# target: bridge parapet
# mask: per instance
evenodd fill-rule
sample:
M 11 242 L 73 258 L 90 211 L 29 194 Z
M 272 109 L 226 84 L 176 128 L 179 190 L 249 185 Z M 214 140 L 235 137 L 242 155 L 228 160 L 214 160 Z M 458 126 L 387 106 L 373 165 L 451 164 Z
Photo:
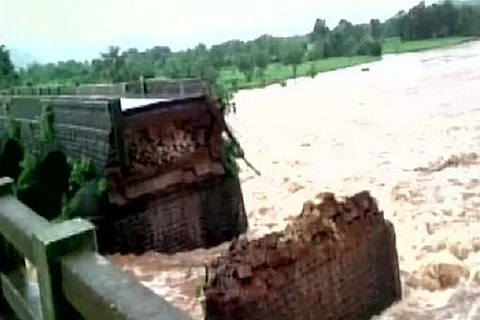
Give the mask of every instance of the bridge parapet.
M 51 223 L 31 210 L 15 198 L 12 193 L 12 180 L 8 178 L 0 178 L 0 310 L 9 310 L 14 317 L 23 320 L 101 319 L 105 320 L 112 319 L 161 319 L 186 320 L 191 318 L 115 267 L 105 258 L 97 253 L 97 246 L 94 226 L 85 220 L 75 219 L 58 223 Z M 38 282 L 30 280 L 25 265 L 25 257 L 36 267 Z
M 162 98 L 167 99 L 193 97 L 205 95 L 205 83 L 200 79 L 193 78 L 179 79 L 152 78 L 150 79 L 142 79 L 127 82 L 69 85 L 23 86 L 15 87 L 8 89 L 0 90 L 0 95 L 15 96 L 48 96 L 69 95 L 92 96 L 115 97 L 142 98 Z

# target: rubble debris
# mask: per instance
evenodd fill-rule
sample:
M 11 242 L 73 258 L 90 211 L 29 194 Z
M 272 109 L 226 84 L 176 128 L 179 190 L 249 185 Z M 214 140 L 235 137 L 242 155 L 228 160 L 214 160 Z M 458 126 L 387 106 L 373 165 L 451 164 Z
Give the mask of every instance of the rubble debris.
M 283 232 L 275 232 L 258 239 L 249 240 L 245 237 L 237 238 L 232 242 L 228 251 L 208 266 L 205 289 L 206 301 L 206 319 L 311 319 L 315 312 L 331 315 L 330 319 L 359 319 L 379 306 L 383 308 L 400 298 L 401 292 L 393 226 L 383 218 L 383 212 L 379 210 L 376 200 L 367 191 L 363 191 L 338 202 L 333 193 L 322 193 L 317 195 L 314 200 L 305 202 L 301 214 L 292 221 Z M 334 303 L 339 299 L 349 301 L 351 305 L 341 306 Z M 362 290 L 365 294 L 362 298 Z
M 430 173 L 439 172 L 451 167 L 467 166 L 471 165 L 480 164 L 480 156 L 476 153 L 472 152 L 470 153 L 462 153 L 458 155 L 452 155 L 446 159 L 440 159 L 432 163 L 425 167 L 417 167 L 413 169 L 413 171 L 420 172 Z
M 163 164 L 170 163 L 189 154 L 193 154 L 196 149 L 205 145 L 205 136 L 200 134 L 196 137 L 190 132 L 179 129 L 172 125 L 168 128 L 164 127 L 160 129 L 152 128 L 146 131 L 131 133 L 130 139 L 130 152 L 133 156 L 134 161 L 144 165 L 153 164 Z

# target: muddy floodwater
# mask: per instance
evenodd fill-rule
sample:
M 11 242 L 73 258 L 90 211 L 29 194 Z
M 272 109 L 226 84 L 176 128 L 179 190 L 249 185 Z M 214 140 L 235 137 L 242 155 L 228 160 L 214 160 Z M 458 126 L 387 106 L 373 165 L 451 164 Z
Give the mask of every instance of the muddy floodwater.
M 318 75 L 315 79 L 305 78 L 288 81 L 287 87 L 273 86 L 263 89 L 243 91 L 236 95 L 237 113 L 229 119 L 250 160 L 263 173 L 260 178 L 244 167 L 241 177 L 250 224 L 250 237 L 256 237 L 285 227 L 285 218 L 299 213 L 303 202 L 318 192 L 328 190 L 344 196 L 367 188 L 379 201 L 379 205 L 396 227 L 404 299 L 375 319 L 480 319 L 480 42 L 474 42 L 450 49 L 411 54 L 385 56 L 382 61 L 369 64 L 370 72 L 362 72 L 361 66 Z M 135 274 L 140 281 L 199 320 L 203 318 L 198 300 L 197 279 L 204 261 L 212 258 L 221 248 L 209 251 L 203 250 L 166 257 L 151 252 L 141 257 L 115 256 L 111 258 L 119 265 Z

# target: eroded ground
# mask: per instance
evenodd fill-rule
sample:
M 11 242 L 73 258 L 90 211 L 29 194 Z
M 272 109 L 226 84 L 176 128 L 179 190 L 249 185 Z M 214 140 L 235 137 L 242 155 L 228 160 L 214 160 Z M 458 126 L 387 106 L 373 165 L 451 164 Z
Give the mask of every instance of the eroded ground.
M 303 201 L 322 191 L 332 191 L 338 194 L 351 194 L 367 188 L 379 201 L 380 206 L 395 225 L 405 299 L 382 314 L 378 319 L 480 319 L 480 258 L 480 43 L 471 43 L 455 49 L 385 57 L 382 62 L 370 64 L 370 72 L 361 72 L 359 67 L 323 74 L 314 79 L 301 79 L 289 82 L 285 89 L 275 85 L 266 89 L 240 92 L 236 97 L 238 113 L 229 120 L 237 132 L 249 158 L 263 174 L 260 178 L 246 168 L 242 173 L 243 189 L 251 227 L 250 236 L 255 237 L 284 228 L 286 217 L 300 213 Z M 126 270 L 131 270 L 146 285 L 198 319 L 203 318 L 198 298 L 197 279 L 203 272 L 203 262 L 218 254 L 218 250 L 203 250 L 166 257 L 151 252 L 141 257 L 117 256 L 111 258 Z

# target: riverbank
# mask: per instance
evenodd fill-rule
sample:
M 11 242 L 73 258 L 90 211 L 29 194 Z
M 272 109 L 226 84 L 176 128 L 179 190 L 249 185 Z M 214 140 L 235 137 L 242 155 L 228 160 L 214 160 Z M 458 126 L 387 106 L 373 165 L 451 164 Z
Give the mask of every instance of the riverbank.
M 441 49 L 455 46 L 471 41 L 478 39 L 478 37 L 449 37 L 447 38 L 440 38 L 423 40 L 409 41 L 403 41 L 399 38 L 389 38 L 385 39 L 383 46 L 383 54 L 398 54 L 412 52 L 418 52 L 430 50 L 435 49 Z
M 268 66 L 265 71 L 263 79 L 256 74 L 251 81 L 247 81 L 244 75 L 235 68 L 223 69 L 220 74 L 220 83 L 225 87 L 231 90 L 236 91 L 246 89 L 262 88 L 274 84 L 281 84 L 290 79 L 294 78 L 293 68 L 280 63 L 275 63 Z M 413 52 L 418 52 L 436 49 L 446 48 L 455 46 L 478 39 L 477 37 L 449 37 L 424 40 L 410 41 L 401 41 L 400 38 L 386 38 L 383 44 L 383 54 L 399 54 Z M 336 57 L 314 61 L 307 61 L 300 64 L 297 68 L 297 73 L 296 77 L 313 77 L 320 73 L 356 66 L 376 61 L 381 60 L 381 57 L 365 56 L 355 56 L 353 57 Z
M 247 81 L 242 73 L 235 69 L 221 70 L 220 81 L 223 86 L 234 91 L 245 89 L 261 88 L 266 86 L 285 82 L 287 80 L 295 78 L 292 66 L 285 65 L 280 63 L 271 64 L 267 67 L 263 79 L 255 75 L 251 81 Z M 353 57 L 336 57 L 314 61 L 307 61 L 298 65 L 296 77 L 305 77 L 314 76 L 319 73 L 337 70 L 380 60 L 382 57 L 364 56 L 355 56 Z

